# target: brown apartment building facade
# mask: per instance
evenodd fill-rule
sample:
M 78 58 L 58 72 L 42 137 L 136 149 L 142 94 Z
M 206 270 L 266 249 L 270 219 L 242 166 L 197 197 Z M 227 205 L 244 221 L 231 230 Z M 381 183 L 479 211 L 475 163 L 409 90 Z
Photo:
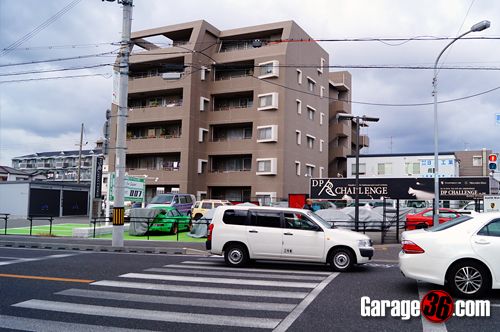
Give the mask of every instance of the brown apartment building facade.
M 203 20 L 136 32 L 132 34 L 133 51 L 130 60 L 128 103 L 126 168 L 129 175 L 146 177 L 148 199 L 159 191 L 177 190 L 194 194 L 199 198 L 221 198 L 239 201 L 260 200 L 264 202 L 288 197 L 288 193 L 308 193 L 309 178 L 334 176 L 345 171 L 346 156 L 352 153 L 351 123 L 338 123 L 335 116 L 340 112 L 350 113 L 351 76 L 348 72 L 329 73 L 329 54 L 315 42 L 290 42 L 290 40 L 306 40 L 311 38 L 294 21 L 288 21 L 231 30 L 221 31 Z M 112 148 L 109 158 L 110 171 L 114 170 L 115 158 Z M 115 142 L 116 132 L 112 128 L 111 142 Z

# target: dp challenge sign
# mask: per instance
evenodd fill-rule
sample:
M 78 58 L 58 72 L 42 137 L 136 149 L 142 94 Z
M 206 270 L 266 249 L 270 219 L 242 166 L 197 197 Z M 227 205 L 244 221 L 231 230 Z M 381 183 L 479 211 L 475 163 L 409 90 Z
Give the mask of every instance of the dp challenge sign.
M 358 188 L 355 184 L 355 179 L 351 178 L 314 178 L 310 180 L 310 197 L 314 199 L 353 199 L 357 193 L 360 199 L 380 199 L 384 197 L 395 199 L 405 199 L 432 200 L 434 197 L 434 180 L 431 178 L 360 178 Z M 486 177 L 465 177 L 461 178 L 440 178 L 439 182 L 440 198 L 444 200 L 468 200 L 477 198 L 481 198 L 485 195 L 490 194 L 490 178 Z
M 125 184 L 124 197 L 124 201 L 143 202 L 145 198 L 145 178 L 140 178 L 128 176 L 125 176 Z M 109 195 L 109 200 L 114 202 L 115 192 L 115 173 L 111 173 L 110 178 L 110 182 L 108 191 Z

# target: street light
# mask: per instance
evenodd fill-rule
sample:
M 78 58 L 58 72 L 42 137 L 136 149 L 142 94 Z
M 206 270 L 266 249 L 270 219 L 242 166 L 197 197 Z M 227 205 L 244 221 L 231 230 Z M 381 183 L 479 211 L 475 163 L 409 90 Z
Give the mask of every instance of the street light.
M 366 115 L 360 116 L 355 116 L 351 114 L 338 114 L 338 120 L 349 120 L 353 121 L 356 120 L 356 147 L 355 156 L 356 160 L 355 165 L 356 165 L 355 180 L 355 231 L 358 231 L 359 217 L 359 150 L 360 150 L 359 146 L 360 126 L 361 124 L 360 119 L 364 122 L 378 122 L 379 118 L 364 116 Z
M 454 42 L 468 34 L 472 32 L 478 32 L 486 29 L 490 27 L 490 21 L 485 20 L 480 22 L 473 25 L 470 30 L 460 35 L 452 40 L 439 54 L 434 64 L 433 89 L 432 93 L 434 98 L 434 192 L 433 217 L 434 225 L 437 225 L 439 222 L 439 195 L 440 197 L 439 188 L 439 178 L 438 141 L 438 123 L 437 100 L 437 66 L 440 58 L 443 54 Z

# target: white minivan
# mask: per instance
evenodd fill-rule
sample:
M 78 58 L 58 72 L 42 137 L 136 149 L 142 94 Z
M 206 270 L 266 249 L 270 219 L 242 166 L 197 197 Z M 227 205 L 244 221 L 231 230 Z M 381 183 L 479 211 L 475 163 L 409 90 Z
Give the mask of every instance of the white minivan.
M 243 265 L 251 259 L 260 259 L 330 263 L 334 271 L 347 271 L 355 264 L 362 264 L 368 262 L 372 257 L 374 253 L 372 242 L 368 236 L 344 229 L 335 228 L 311 211 L 301 209 L 246 206 L 224 206 L 216 208 L 209 230 L 207 240 L 207 249 L 213 254 L 220 255 L 224 254 L 226 265 L 238 267 Z

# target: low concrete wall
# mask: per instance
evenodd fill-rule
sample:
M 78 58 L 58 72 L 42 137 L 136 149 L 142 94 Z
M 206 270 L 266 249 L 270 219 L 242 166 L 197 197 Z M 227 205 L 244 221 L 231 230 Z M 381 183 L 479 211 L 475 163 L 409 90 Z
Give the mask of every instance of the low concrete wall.
M 93 237 L 94 232 L 94 228 L 92 227 L 84 227 L 80 228 L 74 228 L 72 234 L 73 237 L 82 238 L 88 238 Z M 108 226 L 97 226 L 95 229 L 95 235 L 97 236 L 109 234 L 112 234 L 113 226 L 114 225 L 110 225 Z M 128 231 L 130 225 L 125 223 L 124 227 L 124 231 Z

